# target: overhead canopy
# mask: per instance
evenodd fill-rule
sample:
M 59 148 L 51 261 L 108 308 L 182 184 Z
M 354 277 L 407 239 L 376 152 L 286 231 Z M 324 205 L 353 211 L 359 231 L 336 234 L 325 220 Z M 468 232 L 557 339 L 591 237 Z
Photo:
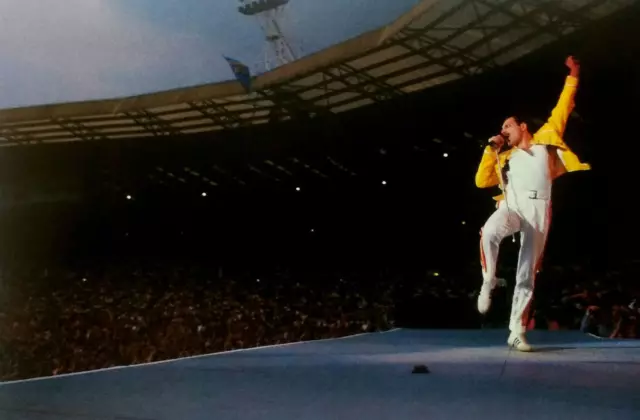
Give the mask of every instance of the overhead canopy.
M 0 110 L 0 146 L 175 135 L 209 132 L 308 116 L 342 112 L 407 94 L 504 65 L 593 22 L 632 4 L 635 0 L 576 0 L 554 1 L 494 0 L 422 0 L 413 9 L 388 25 L 259 76 L 253 81 L 254 92 L 248 95 L 238 82 L 232 81 L 117 99 L 59 104 Z

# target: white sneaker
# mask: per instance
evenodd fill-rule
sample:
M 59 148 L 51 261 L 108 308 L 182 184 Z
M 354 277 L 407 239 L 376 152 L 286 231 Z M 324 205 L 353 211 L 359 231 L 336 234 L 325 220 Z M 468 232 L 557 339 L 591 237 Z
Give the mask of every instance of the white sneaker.
M 532 347 L 527 341 L 524 334 L 518 334 L 511 332 L 507 342 L 509 346 L 514 348 L 519 351 L 524 352 L 529 352 L 534 351 Z
M 481 314 L 485 314 L 488 312 L 491 305 L 491 294 L 497 283 L 496 279 L 490 281 L 486 281 L 482 284 L 478 298 L 477 302 L 477 306 L 478 310 Z

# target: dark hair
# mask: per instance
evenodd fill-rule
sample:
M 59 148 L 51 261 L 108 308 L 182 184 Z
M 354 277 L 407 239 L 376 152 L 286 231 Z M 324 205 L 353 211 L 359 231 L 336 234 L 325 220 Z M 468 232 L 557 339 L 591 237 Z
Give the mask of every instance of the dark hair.
M 518 125 L 524 123 L 528 125 L 529 125 L 529 118 L 524 118 L 523 116 L 517 115 L 512 115 L 511 118 L 513 118 Z
M 519 115 L 512 115 L 511 118 L 513 118 L 518 125 L 523 124 L 523 123 L 527 125 L 528 130 L 532 133 L 536 132 L 540 128 L 541 128 L 544 122 L 541 123 L 538 119 L 528 115 L 517 114 Z

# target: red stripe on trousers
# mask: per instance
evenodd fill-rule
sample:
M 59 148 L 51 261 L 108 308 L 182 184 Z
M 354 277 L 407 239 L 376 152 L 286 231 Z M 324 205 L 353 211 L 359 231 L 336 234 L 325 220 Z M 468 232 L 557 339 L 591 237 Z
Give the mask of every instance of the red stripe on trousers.
M 480 260 L 483 272 L 487 273 L 486 272 L 486 259 L 483 247 L 483 229 L 481 229 L 480 232 Z

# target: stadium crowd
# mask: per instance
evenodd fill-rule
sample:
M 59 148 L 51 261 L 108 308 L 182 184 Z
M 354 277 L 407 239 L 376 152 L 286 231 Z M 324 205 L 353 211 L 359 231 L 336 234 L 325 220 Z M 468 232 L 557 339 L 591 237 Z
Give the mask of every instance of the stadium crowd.
M 428 272 L 413 276 L 384 270 L 379 272 L 307 274 L 286 270 L 276 270 L 260 277 L 246 272 L 225 273 L 221 268 L 206 269 L 168 263 L 164 266 L 147 267 L 123 265 L 116 268 L 68 271 L 48 270 L 6 271 L 2 273 L 0 320 L 0 379 L 7 380 L 53 375 L 273 344 L 336 337 L 357 333 L 381 331 L 409 324 L 408 317 L 430 319 L 413 324 L 437 328 L 479 327 L 482 321 L 474 310 L 478 283 L 472 275 Z M 567 272 L 551 268 L 539 291 L 547 297 L 538 299 L 530 328 L 577 329 L 604 337 L 638 338 L 637 285 L 626 282 L 639 274 L 637 269 L 629 268 L 623 273 L 611 274 L 606 282 L 588 280 L 578 271 Z M 497 296 L 492 325 L 504 326 L 508 299 Z M 510 294 L 507 287 L 497 293 Z

